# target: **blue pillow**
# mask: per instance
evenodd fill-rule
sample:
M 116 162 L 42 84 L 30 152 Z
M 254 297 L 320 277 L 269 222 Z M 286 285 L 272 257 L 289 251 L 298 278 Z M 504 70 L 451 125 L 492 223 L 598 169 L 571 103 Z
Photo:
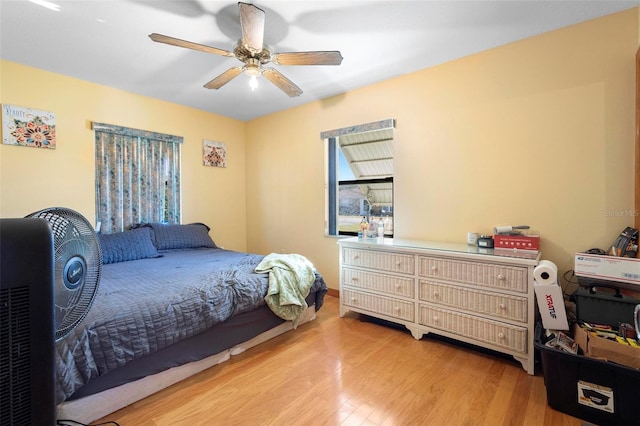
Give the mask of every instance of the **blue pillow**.
M 178 249 L 207 248 L 218 248 L 208 233 L 210 229 L 207 225 L 201 223 L 185 224 L 187 225 L 175 224 L 150 223 L 141 226 L 153 228 L 155 246 L 160 251 Z
M 154 245 L 152 239 L 152 231 L 148 228 L 140 228 L 112 234 L 98 234 L 99 239 L 102 251 L 102 258 L 103 264 L 115 263 L 134 260 L 159 257 L 161 256 Z

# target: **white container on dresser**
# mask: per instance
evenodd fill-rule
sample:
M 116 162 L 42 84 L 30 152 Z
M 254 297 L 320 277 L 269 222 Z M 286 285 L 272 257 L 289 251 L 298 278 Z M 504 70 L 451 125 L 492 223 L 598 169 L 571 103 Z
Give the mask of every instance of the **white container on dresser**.
M 340 239 L 340 315 L 344 316 L 350 310 L 404 325 L 416 339 L 421 339 L 424 334 L 433 333 L 511 355 L 520 362 L 528 374 L 534 375 L 534 347 L 535 305 L 533 281 L 533 269 L 539 262 L 540 254 L 535 252 L 486 249 L 463 244 L 394 239 L 372 240 L 353 238 Z

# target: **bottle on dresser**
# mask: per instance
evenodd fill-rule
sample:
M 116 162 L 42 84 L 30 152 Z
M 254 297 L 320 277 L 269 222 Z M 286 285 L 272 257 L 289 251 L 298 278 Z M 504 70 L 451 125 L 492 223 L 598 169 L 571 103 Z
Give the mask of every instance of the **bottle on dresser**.
M 378 240 L 383 240 L 384 236 L 384 222 L 383 217 L 380 217 L 380 218 L 377 223 L 377 234 Z
M 360 228 L 358 234 L 358 238 L 366 238 L 367 236 L 368 227 L 368 223 L 365 215 L 363 217 L 360 223 Z

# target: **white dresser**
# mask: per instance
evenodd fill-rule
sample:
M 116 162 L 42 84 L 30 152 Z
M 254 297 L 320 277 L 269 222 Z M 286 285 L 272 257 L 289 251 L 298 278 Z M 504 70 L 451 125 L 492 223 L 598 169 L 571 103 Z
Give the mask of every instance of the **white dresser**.
M 534 375 L 534 331 L 535 305 L 533 281 L 533 270 L 540 258 L 539 253 L 488 249 L 462 244 L 393 239 L 375 240 L 354 238 L 340 239 L 340 315 L 353 311 L 404 325 L 417 340 L 430 332 L 511 355 L 518 360 L 529 374 Z

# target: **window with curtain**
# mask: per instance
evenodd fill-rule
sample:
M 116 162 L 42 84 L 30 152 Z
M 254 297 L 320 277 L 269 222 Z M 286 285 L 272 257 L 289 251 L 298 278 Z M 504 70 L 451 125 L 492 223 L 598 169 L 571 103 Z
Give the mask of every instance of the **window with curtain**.
M 184 139 L 180 137 L 94 122 L 93 127 L 95 134 L 96 204 L 96 222 L 101 222 L 101 232 L 106 233 L 122 232 L 137 223 L 146 222 L 180 223 L 180 146 Z

